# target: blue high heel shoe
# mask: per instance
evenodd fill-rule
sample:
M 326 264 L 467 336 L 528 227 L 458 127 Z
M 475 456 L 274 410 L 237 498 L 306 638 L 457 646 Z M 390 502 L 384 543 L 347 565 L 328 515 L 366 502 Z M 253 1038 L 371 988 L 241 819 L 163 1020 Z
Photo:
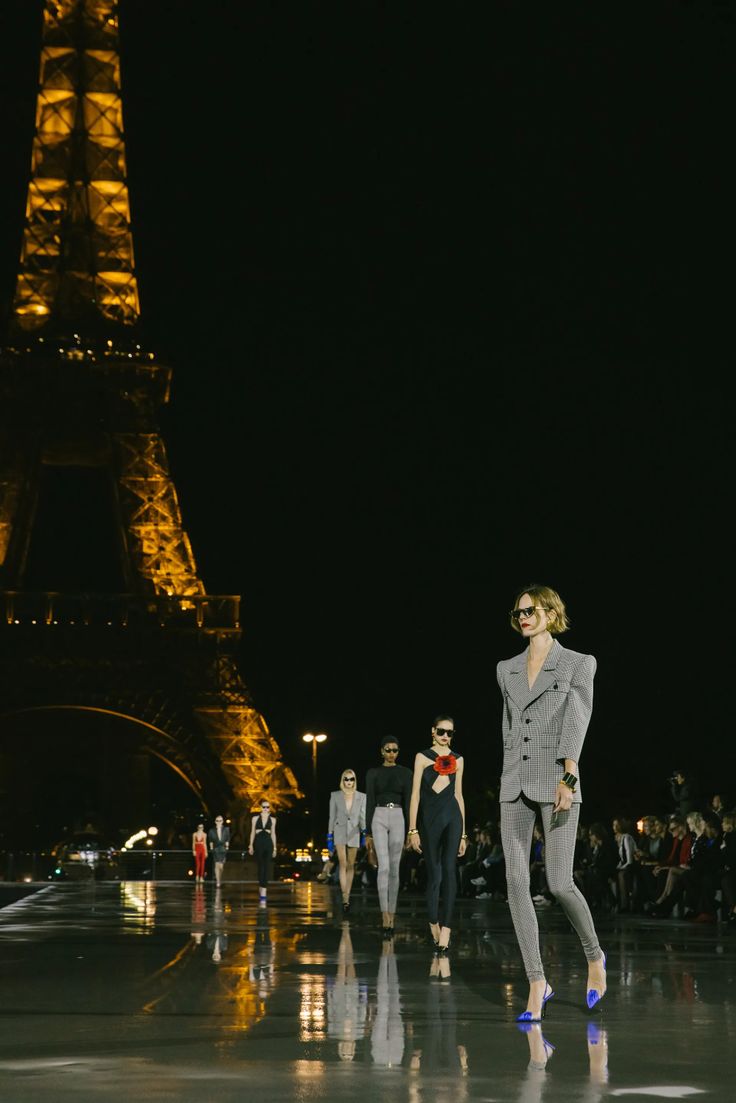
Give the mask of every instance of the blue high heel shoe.
M 596 988 L 592 988 L 587 991 L 586 999 L 588 1010 L 592 1009 L 602 999 L 605 992 L 601 993 Z M 606 969 L 606 955 L 603 951 L 603 964 L 604 972 Z
M 539 1019 L 533 1016 L 531 1011 L 527 1010 L 518 1015 L 516 1019 L 516 1023 L 534 1023 L 539 1022 L 545 1017 L 546 1011 L 546 1004 L 555 994 L 546 981 L 545 983 L 545 991 L 542 1000 L 541 1012 Z

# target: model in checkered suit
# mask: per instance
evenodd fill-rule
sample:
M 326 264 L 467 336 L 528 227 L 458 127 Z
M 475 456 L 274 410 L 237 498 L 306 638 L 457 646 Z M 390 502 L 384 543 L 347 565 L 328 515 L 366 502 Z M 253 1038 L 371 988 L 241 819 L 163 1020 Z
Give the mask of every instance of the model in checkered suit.
M 538 924 L 529 886 L 529 862 L 534 821 L 542 821 L 545 839 L 545 864 L 548 884 L 578 934 L 588 963 L 587 1006 L 594 1007 L 605 991 L 605 959 L 596 934 L 590 909 L 573 880 L 573 858 L 581 798 L 578 763 L 592 710 L 595 658 L 564 648 L 553 638 L 569 627 L 564 605 L 558 594 L 547 586 L 530 586 L 516 598 L 510 622 L 528 643 L 526 651 L 497 665 L 497 678 L 503 698 L 503 766 L 499 797 L 509 905 L 530 988 L 527 1010 L 521 1017 L 528 1021 L 539 1021 L 552 991 L 546 980 L 540 954 Z

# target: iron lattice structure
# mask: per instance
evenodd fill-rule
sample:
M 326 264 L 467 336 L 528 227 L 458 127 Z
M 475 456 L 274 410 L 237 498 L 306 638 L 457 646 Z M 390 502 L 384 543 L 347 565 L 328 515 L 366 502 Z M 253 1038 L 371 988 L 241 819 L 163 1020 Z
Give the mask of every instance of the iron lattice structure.
M 168 401 L 172 371 L 142 347 L 139 332 L 140 311 L 130 220 L 122 110 L 116 0 L 49 0 L 44 4 L 39 90 L 21 257 L 8 339 L 0 353 L 0 681 L 3 713 L 43 708 L 90 709 L 133 721 L 142 733 L 139 744 L 175 768 L 207 806 L 224 803 L 240 819 L 264 793 L 276 809 L 291 806 L 302 794 L 264 720 L 253 705 L 236 663 L 235 648 L 241 634 L 238 597 L 208 595 L 198 573 L 156 418 L 158 408 Z M 117 524 L 120 561 L 128 592 L 117 594 L 28 593 L 24 581 L 43 467 L 66 464 L 98 467 L 106 471 Z

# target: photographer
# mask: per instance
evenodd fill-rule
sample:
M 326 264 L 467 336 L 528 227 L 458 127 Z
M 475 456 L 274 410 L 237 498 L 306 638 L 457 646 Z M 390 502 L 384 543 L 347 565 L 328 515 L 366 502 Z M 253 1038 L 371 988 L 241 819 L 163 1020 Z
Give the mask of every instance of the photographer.
M 699 810 L 699 800 L 696 785 L 691 777 L 682 770 L 676 768 L 668 780 L 672 800 L 674 805 L 672 814 L 685 818 L 691 812 Z

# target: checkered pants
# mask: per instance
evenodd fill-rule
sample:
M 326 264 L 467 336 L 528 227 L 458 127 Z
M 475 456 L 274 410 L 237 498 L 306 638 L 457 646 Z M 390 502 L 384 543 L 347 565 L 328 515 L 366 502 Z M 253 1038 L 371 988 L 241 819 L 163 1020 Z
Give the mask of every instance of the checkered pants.
M 579 937 L 587 960 L 593 962 L 601 958 L 602 954 L 588 904 L 573 881 L 573 861 L 580 805 L 575 803 L 569 811 L 552 814 L 553 804 L 538 804 L 529 800 L 522 794 L 516 801 L 501 803 L 501 832 L 506 868 L 508 902 L 527 977 L 531 981 L 544 980 L 545 976 L 540 953 L 537 917 L 530 893 L 530 857 L 533 829 L 537 816 L 541 816 L 545 841 L 545 868 L 548 887 L 561 905 Z

